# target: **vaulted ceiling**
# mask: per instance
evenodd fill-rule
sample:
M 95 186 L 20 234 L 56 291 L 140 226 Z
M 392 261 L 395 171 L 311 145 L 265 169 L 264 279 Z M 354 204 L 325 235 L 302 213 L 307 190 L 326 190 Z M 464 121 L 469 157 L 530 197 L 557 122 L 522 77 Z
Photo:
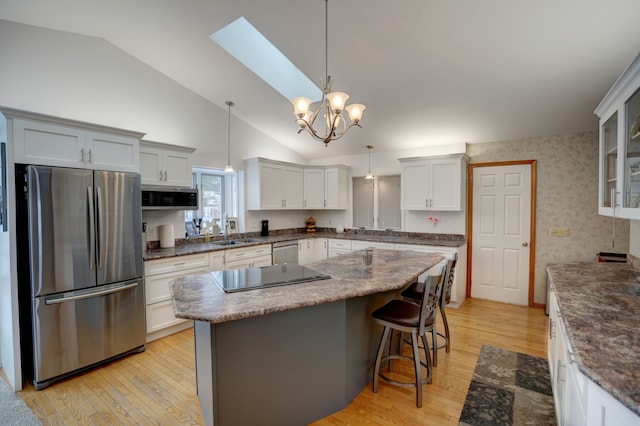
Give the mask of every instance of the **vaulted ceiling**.
M 324 74 L 324 0 L 297 0 L 1 0 L 0 19 L 103 38 L 225 110 L 225 99 L 234 100 L 233 114 L 306 157 L 328 157 L 366 153 L 365 145 L 374 145 L 378 151 L 403 151 L 423 146 L 496 141 L 597 130 L 597 119 L 592 112 L 628 63 L 640 52 L 640 3 L 636 0 L 545 0 L 525 2 L 502 0 L 409 0 L 391 1 L 369 0 L 329 0 L 329 73 L 334 79 L 334 89 L 349 92 L 352 101 L 367 104 L 362 129 L 353 129 L 342 139 L 326 147 L 305 134 L 298 134 L 290 102 L 210 40 L 208 36 L 242 15 L 298 66 L 311 80 L 319 83 Z

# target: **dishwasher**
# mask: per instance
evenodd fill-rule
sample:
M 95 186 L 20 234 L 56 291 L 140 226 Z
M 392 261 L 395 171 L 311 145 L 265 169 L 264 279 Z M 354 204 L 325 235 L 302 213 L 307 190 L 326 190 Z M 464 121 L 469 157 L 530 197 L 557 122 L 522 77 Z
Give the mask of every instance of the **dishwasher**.
M 272 247 L 273 247 L 272 253 L 274 265 L 279 264 L 289 263 L 298 264 L 298 245 L 297 240 L 288 240 L 290 241 L 285 241 L 273 243 Z

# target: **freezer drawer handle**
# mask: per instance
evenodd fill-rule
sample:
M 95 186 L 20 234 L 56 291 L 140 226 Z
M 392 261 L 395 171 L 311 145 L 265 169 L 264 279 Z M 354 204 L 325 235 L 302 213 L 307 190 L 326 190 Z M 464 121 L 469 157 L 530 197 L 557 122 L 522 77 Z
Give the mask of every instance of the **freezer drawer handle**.
M 138 286 L 137 282 L 129 284 L 119 287 L 111 288 L 100 291 L 86 293 L 78 295 L 65 297 L 63 296 L 45 300 L 45 305 L 49 305 L 69 302 L 83 299 L 92 298 L 122 291 L 128 290 L 134 288 Z

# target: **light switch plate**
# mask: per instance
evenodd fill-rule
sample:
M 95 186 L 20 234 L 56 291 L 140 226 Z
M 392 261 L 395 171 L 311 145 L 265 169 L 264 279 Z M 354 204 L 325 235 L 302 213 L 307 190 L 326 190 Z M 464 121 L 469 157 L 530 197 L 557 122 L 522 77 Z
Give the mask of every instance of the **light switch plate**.
M 568 237 L 569 235 L 569 228 L 559 227 L 553 227 L 549 228 L 549 236 Z

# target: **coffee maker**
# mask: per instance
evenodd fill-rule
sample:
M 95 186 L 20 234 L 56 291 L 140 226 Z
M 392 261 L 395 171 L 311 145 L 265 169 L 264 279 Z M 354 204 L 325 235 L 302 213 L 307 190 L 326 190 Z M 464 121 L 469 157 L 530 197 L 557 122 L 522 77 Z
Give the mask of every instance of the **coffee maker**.
M 269 235 L 268 220 L 263 220 L 262 219 L 261 236 L 267 236 Z

